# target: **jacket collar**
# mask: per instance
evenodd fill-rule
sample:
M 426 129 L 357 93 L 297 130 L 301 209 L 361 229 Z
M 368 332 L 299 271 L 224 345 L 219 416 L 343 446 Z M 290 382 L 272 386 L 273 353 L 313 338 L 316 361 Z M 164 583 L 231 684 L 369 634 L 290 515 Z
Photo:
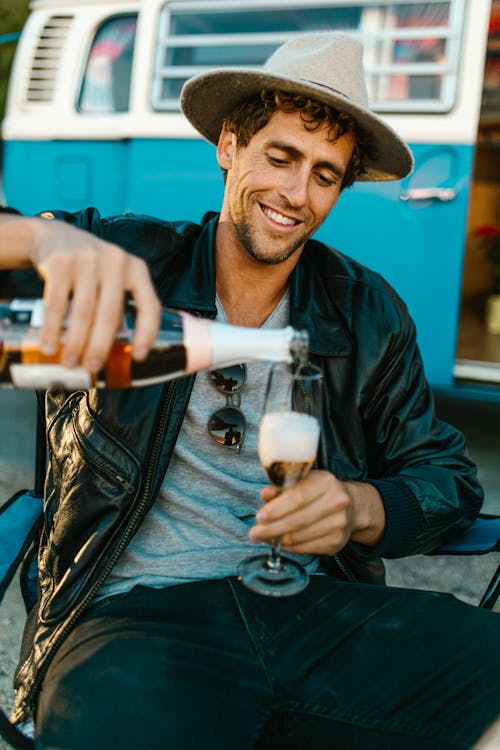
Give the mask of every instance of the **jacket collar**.
M 156 281 L 161 299 L 168 306 L 208 317 L 216 317 L 215 292 L 215 236 L 219 214 L 209 213 L 203 217 L 201 226 L 185 222 L 172 225 L 179 239 L 179 244 L 172 258 L 168 248 L 160 248 L 159 264 L 165 263 Z
M 308 241 L 290 279 L 290 323 L 294 328 L 308 330 L 311 353 L 321 356 L 346 356 L 352 351 L 352 339 L 343 314 L 335 300 L 338 278 L 329 266 L 333 266 L 332 250 L 317 241 Z M 160 286 L 162 297 L 170 307 L 184 309 L 203 316 L 212 317 L 216 316 L 215 295 L 215 236 L 219 214 L 209 213 L 204 216 L 197 236 L 189 238 L 186 231 L 186 239 L 190 239 L 190 252 L 183 255 L 191 257 L 191 262 L 182 267 L 170 268 Z
M 308 241 L 290 278 L 290 323 L 294 328 L 308 330 L 310 342 L 310 352 L 319 356 L 332 357 L 348 356 L 352 349 L 352 339 L 344 317 L 336 302 L 336 277 L 323 275 L 315 257 L 318 250 L 331 252 L 327 247 L 315 241 Z

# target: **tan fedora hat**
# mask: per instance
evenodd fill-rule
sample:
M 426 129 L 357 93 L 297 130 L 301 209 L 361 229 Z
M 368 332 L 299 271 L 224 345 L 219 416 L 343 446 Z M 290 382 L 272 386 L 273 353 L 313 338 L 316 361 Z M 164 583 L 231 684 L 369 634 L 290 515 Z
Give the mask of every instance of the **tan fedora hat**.
M 398 180 L 409 174 L 413 167 L 413 157 L 408 147 L 392 128 L 369 109 L 362 58 L 363 47 L 357 40 L 344 34 L 322 32 L 301 35 L 286 42 L 275 51 L 260 70 L 228 68 L 214 70 L 194 77 L 186 82 L 181 93 L 181 106 L 186 117 L 202 135 L 212 143 L 217 143 L 224 117 L 240 102 L 247 98 L 258 94 L 265 89 L 300 94 L 342 110 L 352 115 L 363 129 L 371 135 L 375 148 L 375 157 L 367 159 L 367 171 L 358 179 L 367 181 Z

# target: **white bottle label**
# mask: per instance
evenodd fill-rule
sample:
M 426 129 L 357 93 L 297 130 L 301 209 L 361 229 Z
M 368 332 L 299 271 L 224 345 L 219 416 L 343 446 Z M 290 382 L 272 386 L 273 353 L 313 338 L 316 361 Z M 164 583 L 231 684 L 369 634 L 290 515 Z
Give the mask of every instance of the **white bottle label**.
M 13 364 L 10 368 L 11 380 L 16 387 L 37 390 L 44 390 L 55 386 L 59 386 L 66 390 L 90 389 L 92 386 L 91 376 L 88 370 L 83 367 L 69 368 L 56 364 Z

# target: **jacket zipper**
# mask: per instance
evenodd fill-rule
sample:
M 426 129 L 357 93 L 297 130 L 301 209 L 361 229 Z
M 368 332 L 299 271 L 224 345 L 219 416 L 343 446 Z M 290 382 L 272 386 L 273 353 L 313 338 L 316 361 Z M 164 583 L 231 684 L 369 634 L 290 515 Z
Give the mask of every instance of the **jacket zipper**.
M 358 580 L 352 573 L 342 560 L 339 553 L 334 553 L 333 557 L 338 567 L 347 580 L 351 582 L 358 582 Z
M 81 616 L 122 553 L 130 537 L 131 533 L 147 502 L 150 491 L 154 465 L 155 465 L 163 431 L 170 409 L 172 395 L 177 382 L 173 380 L 169 384 L 163 400 L 158 425 L 153 444 L 144 483 L 144 487 L 141 499 L 133 514 L 116 550 L 106 567 L 77 609 L 67 622 L 53 644 L 43 666 L 39 670 L 23 703 L 34 713 L 34 698 L 44 678 L 52 660 L 53 656 L 76 622 Z

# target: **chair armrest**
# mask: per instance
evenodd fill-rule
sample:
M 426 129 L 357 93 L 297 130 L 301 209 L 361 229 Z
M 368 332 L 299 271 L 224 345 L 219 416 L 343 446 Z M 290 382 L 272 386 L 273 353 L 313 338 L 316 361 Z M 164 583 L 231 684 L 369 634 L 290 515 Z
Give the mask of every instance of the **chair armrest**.
M 500 551 L 500 516 L 485 514 L 480 514 L 471 527 L 465 531 L 460 533 L 455 537 L 438 548 L 429 553 L 433 555 L 441 554 L 458 555 L 470 555 L 485 554 L 495 551 Z
M 17 493 L 0 507 L 0 601 L 34 538 L 42 517 L 43 498 L 34 496 L 33 492 L 24 490 Z

